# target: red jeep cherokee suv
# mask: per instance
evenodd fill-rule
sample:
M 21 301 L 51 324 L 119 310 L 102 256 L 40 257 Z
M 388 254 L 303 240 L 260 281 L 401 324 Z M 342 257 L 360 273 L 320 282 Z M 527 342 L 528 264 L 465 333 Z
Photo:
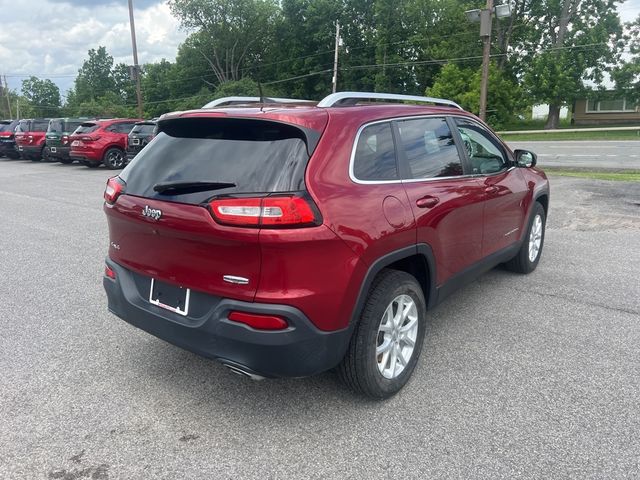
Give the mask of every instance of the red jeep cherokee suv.
M 73 160 L 77 160 L 84 165 L 90 167 L 98 167 L 102 162 L 109 169 L 120 169 L 125 166 L 127 157 L 126 152 L 128 134 L 139 119 L 110 119 L 85 122 L 78 127 L 69 138 L 71 145 L 69 156 Z
M 252 377 L 307 376 L 337 367 L 340 377 L 355 390 L 377 399 L 393 395 L 407 382 L 419 358 L 429 311 L 457 288 L 499 263 L 524 274 L 535 269 L 541 254 L 550 189 L 544 173 L 535 168 L 536 156 L 528 151 L 511 151 L 485 124 L 450 101 L 431 98 L 345 92 L 331 95 L 314 106 L 267 105 L 168 113 L 158 121 L 158 136 L 117 176 L 108 181 L 104 197 L 111 239 L 104 280 L 109 310 L 126 321 L 169 342 L 205 356 L 215 358 L 234 371 Z M 400 102 L 431 102 L 437 106 L 417 106 Z

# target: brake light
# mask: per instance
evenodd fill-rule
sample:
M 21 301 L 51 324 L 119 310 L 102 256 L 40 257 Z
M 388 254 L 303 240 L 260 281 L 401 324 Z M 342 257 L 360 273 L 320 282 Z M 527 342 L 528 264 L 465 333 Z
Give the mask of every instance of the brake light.
M 64 134 L 61 138 L 62 145 L 63 144 L 68 144 L 69 142 L 69 136 L 65 135 Z
M 27 138 L 29 143 L 32 143 L 33 139 L 33 136 L 32 135 L 28 135 Z
M 264 330 L 282 330 L 288 328 L 288 321 L 282 317 L 271 315 L 266 315 L 243 312 L 233 311 L 228 314 L 228 319 L 232 321 L 245 324 L 255 329 Z
M 299 227 L 319 225 L 321 221 L 316 214 L 310 199 L 300 195 L 280 195 L 254 198 L 225 198 L 215 199 L 209 203 L 214 219 L 222 224 L 248 227 L 259 226 L 267 228 L 288 227 Z
M 84 142 L 91 142 L 96 141 L 100 139 L 100 136 L 84 136 L 80 139 Z
M 106 187 L 104 193 L 104 197 L 105 201 L 108 205 L 112 205 L 116 202 L 118 198 L 124 191 L 126 185 L 124 181 L 117 176 L 108 179 Z

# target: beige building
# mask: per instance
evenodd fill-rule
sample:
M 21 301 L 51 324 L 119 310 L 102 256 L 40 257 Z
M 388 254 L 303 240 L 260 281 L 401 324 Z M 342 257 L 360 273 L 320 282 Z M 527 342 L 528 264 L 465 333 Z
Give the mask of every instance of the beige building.
M 638 106 L 623 98 L 619 99 L 612 98 L 600 100 L 594 99 L 580 99 L 575 101 L 572 122 L 576 125 L 635 124 L 640 125 L 640 112 Z

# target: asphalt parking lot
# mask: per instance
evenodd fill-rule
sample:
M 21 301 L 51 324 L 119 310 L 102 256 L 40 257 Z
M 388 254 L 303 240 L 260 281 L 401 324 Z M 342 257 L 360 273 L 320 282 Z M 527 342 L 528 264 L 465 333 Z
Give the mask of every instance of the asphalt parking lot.
M 526 277 L 496 269 L 457 293 L 431 313 L 425 348 L 412 382 L 398 395 L 383 403 L 364 401 L 345 390 L 331 373 L 308 379 L 252 381 L 233 375 L 217 363 L 178 349 L 130 326 L 108 313 L 101 281 L 108 240 L 101 195 L 110 171 L 79 166 L 0 160 L 0 479 L 12 479 L 357 478 L 639 478 L 640 462 L 640 183 L 610 182 L 553 176 L 550 215 L 544 252 L 537 271 Z

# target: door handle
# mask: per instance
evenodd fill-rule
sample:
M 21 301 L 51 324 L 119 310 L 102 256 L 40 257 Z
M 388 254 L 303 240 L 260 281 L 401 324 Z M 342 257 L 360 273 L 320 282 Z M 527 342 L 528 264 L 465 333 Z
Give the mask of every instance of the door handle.
M 497 193 L 499 190 L 500 189 L 496 186 L 489 186 L 485 188 L 485 193 L 492 194 Z
M 433 207 L 439 203 L 439 199 L 436 197 L 430 196 L 426 196 L 421 198 L 416 201 L 416 204 L 418 208 L 431 208 Z

